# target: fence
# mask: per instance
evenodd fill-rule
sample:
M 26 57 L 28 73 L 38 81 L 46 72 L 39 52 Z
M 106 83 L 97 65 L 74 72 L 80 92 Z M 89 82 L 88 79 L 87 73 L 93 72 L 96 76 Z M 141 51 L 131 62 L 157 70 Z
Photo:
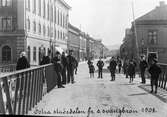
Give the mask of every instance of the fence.
M 161 76 L 160 74 L 158 85 L 159 87 L 164 89 L 167 90 L 167 84 L 166 86 L 167 82 L 167 64 L 159 63 L 160 66 L 162 71 Z
M 16 71 L 16 64 L 10 64 L 6 65 L 0 66 L 0 73 L 3 73 Z
M 26 69 L 27 70 L 16 71 L 12 73 L 5 74 L 0 77 L 0 113 L 2 114 L 6 114 L 23 115 L 27 114 L 29 110 L 31 110 L 42 98 L 46 93 L 45 89 L 48 92 L 54 88 L 57 83 L 57 76 L 55 70 L 54 72 L 54 67 L 52 64 L 48 64 L 43 66 Z

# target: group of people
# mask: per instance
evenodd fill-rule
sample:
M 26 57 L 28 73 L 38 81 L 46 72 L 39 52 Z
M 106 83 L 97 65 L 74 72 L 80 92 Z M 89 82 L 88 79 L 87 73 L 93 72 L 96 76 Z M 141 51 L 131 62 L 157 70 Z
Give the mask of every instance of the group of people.
M 157 65 L 158 60 L 156 59 L 158 58 L 152 58 L 149 64 L 148 62 L 147 62 L 145 58 L 145 56 L 141 56 L 139 64 L 140 73 L 141 79 L 141 83 L 144 84 L 146 83 L 146 79 L 145 76 L 146 68 L 151 76 L 151 93 L 156 92 L 154 93 L 157 93 L 158 81 L 159 77 L 161 73 L 161 69 L 159 65 Z M 130 81 L 128 82 L 133 82 L 133 80 L 135 77 L 136 66 L 137 66 L 136 62 L 134 60 L 130 60 L 129 63 L 127 59 L 124 63 L 123 67 L 124 71 L 124 74 L 126 74 L 126 78 L 128 78 L 129 75 L 130 77 Z M 155 92 L 154 90 L 154 85 L 155 87 Z
M 54 65 L 54 68 L 57 75 L 57 82 L 58 88 L 64 88 L 64 86 L 63 85 L 67 83 L 71 83 L 69 82 L 73 83 L 71 84 L 75 83 L 74 78 L 74 72 L 77 68 L 78 66 L 78 62 L 75 58 L 74 56 L 73 58 L 73 50 L 70 50 L 69 53 L 70 54 L 66 56 L 64 51 L 63 53 L 62 51 L 62 55 L 61 53 L 57 51 L 55 54 L 55 55 L 51 61 L 51 63 L 55 64 Z M 44 57 L 43 60 L 44 61 L 45 61 Z
M 111 79 L 112 77 L 111 81 L 114 81 L 115 79 L 115 75 L 117 65 L 118 67 L 118 72 L 120 73 L 121 72 L 122 62 L 118 57 L 116 61 L 114 57 L 113 56 L 108 67 L 109 71 L 110 69 L 111 75 Z M 98 69 L 98 78 L 101 78 L 102 80 L 103 76 L 103 71 L 104 63 L 101 57 L 99 57 L 99 59 L 96 65 L 97 65 Z M 90 76 L 90 78 L 94 77 L 95 68 L 92 61 L 89 59 L 87 63 L 88 65 Z
M 74 71 L 76 75 L 77 72 L 78 62 L 75 58 L 74 56 L 73 58 L 73 50 L 69 50 L 69 55 L 67 56 L 66 57 L 65 52 L 60 53 L 59 51 L 55 52 L 55 56 L 51 59 L 50 54 L 51 56 L 50 51 L 47 56 L 45 55 L 43 56 L 41 62 L 40 60 L 40 65 L 44 65 L 46 64 L 53 63 L 54 65 L 54 69 L 57 75 L 57 82 L 58 88 L 64 88 L 63 84 L 69 83 L 71 82 L 72 84 L 75 83 L 74 78 Z M 16 69 L 16 70 L 20 70 L 25 69 L 30 67 L 30 65 L 28 59 L 26 57 L 26 53 L 21 51 L 20 56 L 17 62 Z
M 112 57 L 107 68 L 108 68 L 111 74 L 111 81 L 115 81 L 115 74 L 118 66 L 118 73 L 122 72 L 121 71 L 121 68 L 123 68 L 123 71 L 127 79 L 129 76 L 129 83 L 132 83 L 134 80 L 136 73 L 137 64 L 136 59 L 126 60 L 123 62 L 123 66 L 122 64 L 122 60 L 119 58 Z M 145 59 L 145 56 L 141 56 L 139 64 L 140 73 L 141 79 L 141 83 L 144 84 L 146 83 L 145 73 L 146 69 L 147 69 L 151 76 L 151 93 L 156 92 L 154 93 L 157 93 L 158 81 L 159 77 L 161 73 L 161 68 L 157 65 L 157 61 L 158 62 L 156 58 L 153 58 L 150 63 L 149 65 Z M 103 78 L 103 71 L 104 63 L 100 57 L 96 65 L 97 65 L 98 69 L 98 78 Z M 90 60 L 88 60 L 87 64 L 88 64 L 90 76 L 90 78 L 94 77 L 95 68 L 92 61 Z M 154 85 L 155 87 L 155 92 L 154 90 Z

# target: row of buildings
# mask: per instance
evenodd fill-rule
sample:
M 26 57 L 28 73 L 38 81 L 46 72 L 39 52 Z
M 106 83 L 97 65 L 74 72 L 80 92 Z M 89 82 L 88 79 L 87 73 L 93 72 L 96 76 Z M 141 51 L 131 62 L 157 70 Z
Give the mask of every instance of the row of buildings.
M 103 53 L 104 50 L 107 50 L 100 40 L 99 41 L 94 39 L 77 28 L 69 23 L 69 12 L 71 8 L 64 0 L 0 0 L 0 64 L 4 64 L 15 63 L 17 60 L 21 51 L 26 51 L 28 59 L 32 65 L 38 65 L 43 55 L 47 55 L 51 51 L 53 57 L 53 53 L 57 50 L 61 49 L 66 52 L 70 49 L 74 49 L 75 57 L 79 60 L 85 60 L 85 58 L 104 56 Z
M 140 56 L 141 55 L 146 55 L 147 59 L 150 54 L 157 56 L 159 62 L 162 63 L 167 63 L 167 20 L 167 5 L 164 3 L 166 2 L 161 1 L 159 6 L 142 16 L 136 19 L 135 18 L 135 23 L 133 20 L 131 28 L 127 29 L 126 29 L 124 38 L 123 43 L 120 48 L 120 53 L 122 58 L 135 58 Z

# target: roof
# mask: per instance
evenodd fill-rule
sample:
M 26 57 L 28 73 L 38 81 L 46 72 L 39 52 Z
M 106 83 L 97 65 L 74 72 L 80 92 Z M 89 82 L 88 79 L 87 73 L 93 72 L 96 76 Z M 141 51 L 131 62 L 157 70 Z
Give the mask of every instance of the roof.
M 70 7 L 64 0 L 57 0 L 62 3 L 66 8 L 71 9 L 71 5 Z
M 161 5 L 152 10 L 146 14 L 136 19 L 136 22 L 141 21 L 151 21 L 149 20 L 158 21 L 162 21 L 167 20 L 167 5 L 165 4 L 163 5 Z

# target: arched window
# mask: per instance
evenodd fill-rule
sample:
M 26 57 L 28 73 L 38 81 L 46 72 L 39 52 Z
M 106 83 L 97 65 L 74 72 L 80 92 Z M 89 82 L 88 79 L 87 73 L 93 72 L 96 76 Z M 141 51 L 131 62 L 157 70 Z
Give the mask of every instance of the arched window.
M 44 56 L 46 56 L 46 49 L 44 47 Z
M 11 48 L 8 46 L 4 46 L 2 49 L 2 61 L 11 61 Z

